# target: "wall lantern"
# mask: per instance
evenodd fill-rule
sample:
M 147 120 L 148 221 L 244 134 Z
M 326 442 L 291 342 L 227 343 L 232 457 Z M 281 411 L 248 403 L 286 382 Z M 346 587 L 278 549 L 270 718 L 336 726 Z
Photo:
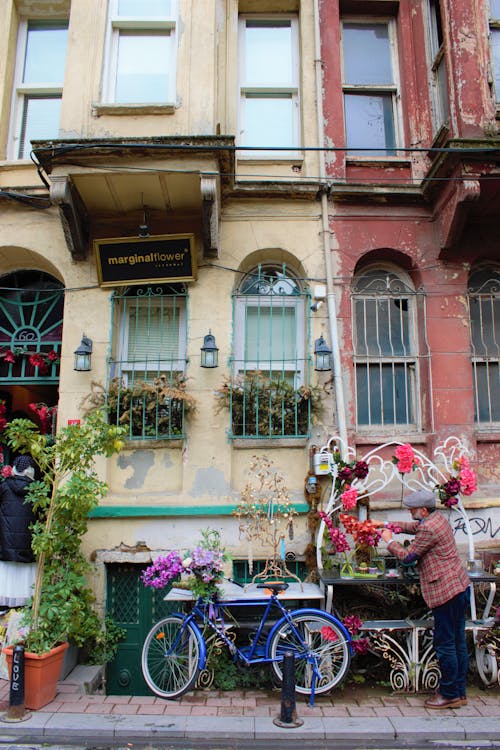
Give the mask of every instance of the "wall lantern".
M 315 355 L 315 371 L 327 371 L 331 369 L 331 358 L 332 350 L 328 346 L 322 335 L 315 341 L 314 353 Z
M 215 338 L 209 330 L 208 334 L 204 336 L 204 342 L 201 348 L 201 362 L 200 360 L 201 367 L 208 368 L 214 368 L 218 366 L 218 349 L 215 343 Z
M 75 371 L 91 371 L 92 340 L 82 335 L 81 343 L 75 351 L 74 368 Z

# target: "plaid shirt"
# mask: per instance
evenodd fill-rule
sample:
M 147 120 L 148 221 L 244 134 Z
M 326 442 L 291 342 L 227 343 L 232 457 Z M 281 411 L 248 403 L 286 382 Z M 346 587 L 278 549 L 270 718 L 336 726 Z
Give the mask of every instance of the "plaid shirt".
M 397 522 L 403 533 L 414 534 L 414 539 L 409 547 L 405 548 L 396 541 L 391 541 L 388 545 L 388 551 L 402 561 L 409 555 L 415 555 L 418 559 L 418 566 L 422 595 L 427 605 L 432 608 L 442 605 L 469 587 L 469 577 L 459 557 L 452 529 L 446 518 L 442 513 L 434 511 L 423 521 Z

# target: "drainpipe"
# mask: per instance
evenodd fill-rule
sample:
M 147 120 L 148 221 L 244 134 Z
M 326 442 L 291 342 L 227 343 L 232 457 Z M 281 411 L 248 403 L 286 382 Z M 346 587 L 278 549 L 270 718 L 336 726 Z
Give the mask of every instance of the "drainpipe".
M 321 203 L 323 248 L 327 287 L 327 304 L 332 354 L 332 369 L 337 412 L 337 420 L 338 432 L 341 442 L 339 447 L 342 459 L 346 459 L 348 443 L 347 432 L 347 426 L 340 354 L 338 325 L 336 307 L 336 302 L 331 265 L 330 250 L 330 231 L 328 213 L 328 204 L 325 151 L 321 150 L 319 154 L 319 164 L 321 188 Z M 321 149 L 325 146 L 322 90 L 322 71 L 319 5 L 319 0 L 314 0 L 314 30 L 316 95 L 317 99 L 316 111 L 317 119 L 318 143 Z

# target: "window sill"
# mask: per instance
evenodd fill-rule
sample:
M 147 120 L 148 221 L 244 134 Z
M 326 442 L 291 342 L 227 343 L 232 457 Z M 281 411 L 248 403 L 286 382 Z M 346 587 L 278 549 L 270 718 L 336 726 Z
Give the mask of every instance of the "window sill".
M 269 151 L 265 153 L 258 153 L 237 151 L 237 161 L 247 164 L 249 163 L 257 165 L 267 165 L 271 162 L 281 164 L 296 166 L 301 169 L 304 161 L 304 157 L 303 152 L 291 150 L 289 152 L 273 151 Z
M 123 450 L 156 449 L 167 447 L 174 449 L 183 449 L 185 441 L 184 438 L 175 438 L 170 438 L 148 439 L 137 438 L 125 439 L 125 445 Z
M 475 435 L 477 443 L 493 443 L 500 442 L 500 428 L 497 426 L 488 431 L 481 430 L 478 428 L 475 429 Z
M 407 156 L 379 156 L 381 157 L 363 155 L 355 156 L 350 156 L 346 157 L 346 166 L 357 166 L 361 165 L 364 167 L 370 167 L 370 166 L 378 168 L 383 167 L 394 167 L 394 165 L 407 168 L 411 167 L 411 162 Z
M 396 440 L 401 443 L 410 443 L 413 445 L 427 445 L 433 436 L 429 433 L 413 432 L 398 432 L 395 438 L 396 428 L 392 429 L 391 432 L 384 433 L 375 431 L 376 427 L 373 433 L 369 434 L 364 432 L 362 433 L 356 432 L 354 440 L 356 445 L 370 445 L 387 443 Z
M 160 104 L 122 104 L 100 103 L 92 105 L 92 116 L 97 117 L 105 115 L 121 116 L 136 115 L 159 115 L 174 114 L 176 109 L 175 105 L 170 103 Z
M 305 437 L 298 437 L 254 438 L 250 438 L 232 437 L 231 440 L 233 448 L 238 449 L 245 449 L 266 448 L 270 447 L 275 448 L 301 448 L 307 445 L 309 438 Z

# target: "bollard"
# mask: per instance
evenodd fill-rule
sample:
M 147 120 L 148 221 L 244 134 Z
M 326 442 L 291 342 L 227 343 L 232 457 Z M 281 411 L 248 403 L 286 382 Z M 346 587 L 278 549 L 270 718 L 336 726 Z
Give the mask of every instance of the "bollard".
M 26 712 L 24 702 L 24 646 L 20 645 L 16 645 L 13 650 L 12 659 L 11 674 L 8 711 L 1 717 L 2 721 L 12 722 L 26 720 L 32 715 Z
M 280 717 L 273 720 L 275 725 L 285 728 L 292 728 L 302 726 L 303 720 L 297 718 L 295 696 L 295 659 L 292 652 L 286 652 L 284 655 L 282 669 L 283 677 L 281 697 L 281 710 Z

